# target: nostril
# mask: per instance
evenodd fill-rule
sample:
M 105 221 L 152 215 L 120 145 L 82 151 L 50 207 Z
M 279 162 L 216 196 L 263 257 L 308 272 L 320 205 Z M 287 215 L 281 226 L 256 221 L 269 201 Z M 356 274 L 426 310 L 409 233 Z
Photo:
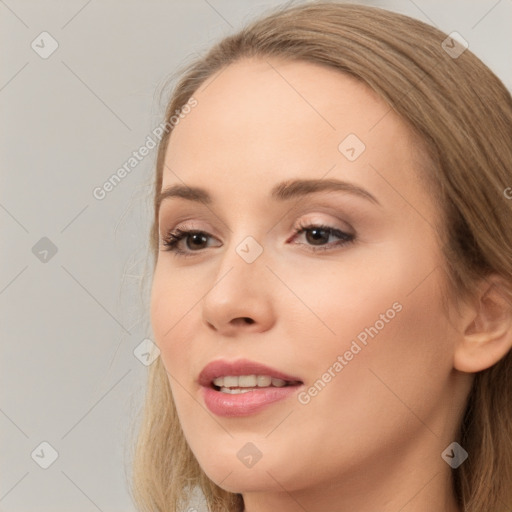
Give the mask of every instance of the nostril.
M 251 325 L 255 323 L 255 320 L 249 317 L 238 317 L 231 320 L 231 322 L 234 325 L 241 326 L 245 324 L 246 325 Z

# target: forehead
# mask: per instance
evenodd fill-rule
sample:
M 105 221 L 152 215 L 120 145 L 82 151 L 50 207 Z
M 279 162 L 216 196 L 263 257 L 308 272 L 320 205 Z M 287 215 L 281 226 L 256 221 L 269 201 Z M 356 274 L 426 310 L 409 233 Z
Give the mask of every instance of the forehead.
M 413 188 L 419 163 L 414 150 L 415 142 L 410 130 L 381 97 L 358 79 L 333 69 L 312 63 L 274 59 L 245 59 L 228 66 L 211 77 L 193 94 L 198 104 L 175 128 L 170 138 L 163 177 L 163 187 L 180 181 L 232 193 L 234 185 L 250 195 L 269 188 L 269 183 L 296 178 L 334 178 L 350 180 L 374 191 L 378 189 L 391 200 L 399 188 L 402 195 L 414 197 L 419 192 Z

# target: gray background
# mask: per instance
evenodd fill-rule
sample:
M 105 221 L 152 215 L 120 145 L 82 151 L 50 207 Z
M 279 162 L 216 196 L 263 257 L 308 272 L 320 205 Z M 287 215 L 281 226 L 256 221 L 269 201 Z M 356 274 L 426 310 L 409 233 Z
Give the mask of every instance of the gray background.
M 133 352 L 151 333 L 146 309 L 150 269 L 147 241 L 151 210 L 151 183 L 156 151 L 152 151 L 102 201 L 93 198 L 92 190 L 105 182 L 138 149 L 161 120 L 162 108 L 156 95 L 170 74 L 220 37 L 233 31 L 268 7 L 285 4 L 279 1 L 194 0 L 190 1 L 55 1 L 0 0 L 0 28 L 2 64 L 0 71 L 0 104 L 2 113 L 0 211 L 2 265 L 0 269 L 0 324 L 2 345 L 0 399 L 0 512 L 134 511 L 127 484 L 130 427 L 143 397 L 147 368 Z M 408 14 L 448 32 L 457 31 L 469 42 L 469 46 L 511 89 L 512 85 L 512 1 L 362 1 Z M 45 60 L 30 45 L 46 30 L 60 46 Z M 51 460 L 51 450 L 40 443 L 47 442 L 58 452 L 58 458 L 46 470 L 39 466 Z M 52 254 L 45 236 L 58 250 Z

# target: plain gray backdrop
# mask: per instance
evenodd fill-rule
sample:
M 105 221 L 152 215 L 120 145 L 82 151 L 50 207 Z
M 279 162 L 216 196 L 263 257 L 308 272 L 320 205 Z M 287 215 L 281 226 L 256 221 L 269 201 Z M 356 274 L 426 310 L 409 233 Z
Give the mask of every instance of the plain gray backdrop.
M 1 36 L 0 103 L 2 111 L 0 213 L 2 260 L 0 272 L 1 381 L 0 410 L 1 447 L 0 512 L 131 512 L 136 511 L 127 489 L 130 429 L 143 398 L 148 361 L 147 346 L 152 337 L 148 316 L 147 291 L 150 268 L 147 243 L 151 217 L 151 187 L 156 153 L 154 149 L 101 201 L 92 194 L 141 147 L 162 119 L 164 105 L 159 103 L 157 92 L 174 71 L 266 9 L 287 2 L 235 0 L 145 1 L 84 0 L 58 1 L 0 0 L 0 32 Z M 469 42 L 469 48 L 512 88 L 512 0 L 469 1 L 380 1 L 359 2 L 403 12 L 448 32 L 457 31 Z

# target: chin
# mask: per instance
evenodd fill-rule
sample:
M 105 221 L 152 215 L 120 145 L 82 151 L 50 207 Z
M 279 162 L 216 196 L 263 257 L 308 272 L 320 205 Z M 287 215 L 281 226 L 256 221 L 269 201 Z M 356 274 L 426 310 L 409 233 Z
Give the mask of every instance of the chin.
M 226 474 L 222 477 L 216 474 L 210 476 L 207 472 L 207 476 L 219 486 L 226 491 L 233 493 L 261 492 L 262 491 L 278 491 L 283 489 L 269 474 L 264 471 L 256 471 L 250 470 L 234 472 L 226 478 Z M 269 470 L 270 474 L 274 475 L 275 471 Z M 220 478 L 212 479 L 212 476 Z
M 282 485 L 285 479 L 280 468 L 271 464 L 271 461 L 263 461 L 263 457 L 251 467 L 247 467 L 236 457 L 228 457 L 218 454 L 214 460 L 202 460 L 198 459 L 201 467 L 205 474 L 217 485 L 226 491 L 233 493 L 239 493 L 261 491 L 278 490 L 282 489 L 272 476 L 282 475 L 279 481 Z

